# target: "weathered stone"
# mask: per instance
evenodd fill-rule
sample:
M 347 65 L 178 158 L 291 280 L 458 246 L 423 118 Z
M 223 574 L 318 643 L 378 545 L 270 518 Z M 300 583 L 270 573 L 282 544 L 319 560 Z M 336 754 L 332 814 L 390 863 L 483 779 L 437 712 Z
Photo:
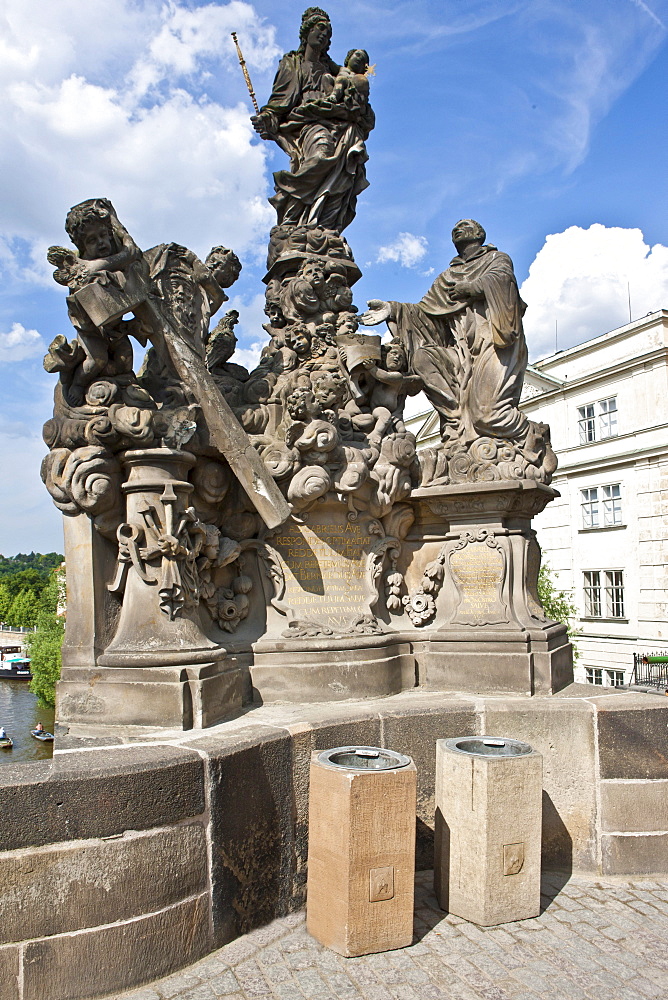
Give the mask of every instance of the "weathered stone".
M 542 857 L 543 865 L 590 870 L 596 865 L 596 767 L 593 710 L 587 701 L 558 696 L 547 699 L 486 699 L 482 725 L 485 732 L 494 736 L 515 738 L 527 742 L 541 754 L 543 759 L 543 812 Z
M 28 855 L 0 853 L 0 883 L 3 887 L 0 903 L 0 942 L 11 942 L 43 937 L 128 919 L 161 909 L 204 891 L 207 883 L 207 849 L 204 827 L 200 824 L 184 824 L 174 828 L 107 841 L 88 841 L 71 847 L 43 848 Z
M 152 980 L 203 956 L 211 947 L 208 896 L 202 895 L 139 919 L 80 933 L 69 934 L 28 943 L 24 948 L 24 973 L 23 1000 L 42 1000 L 47 983 L 49 994 L 62 1000 L 80 1000 L 105 993 L 109 993 Z
M 632 833 L 634 834 L 605 834 L 601 835 L 602 867 L 603 873 L 609 875 L 629 874 L 652 875 L 668 871 L 668 833 L 646 834 Z
M 290 911 L 295 864 L 294 841 L 294 807 L 292 783 L 292 750 L 289 734 L 284 730 L 251 726 L 236 731 L 233 737 L 206 737 L 197 741 L 197 750 L 208 755 L 212 844 L 212 892 L 215 941 L 219 944 Z
M 111 836 L 130 830 L 148 829 L 158 822 L 162 825 L 200 815 L 204 809 L 203 763 L 198 756 L 186 750 L 162 746 L 91 751 L 80 754 L 56 755 L 51 763 L 41 763 L 4 767 L 0 779 L 0 812 L 3 816 L 3 848 L 7 850 L 62 841 Z
M 522 743 L 522 755 L 492 756 L 494 748 L 485 749 L 480 743 L 481 737 L 477 742 L 462 740 L 463 744 L 473 745 L 470 753 L 462 753 L 453 744 L 458 741 L 438 740 L 437 745 L 436 780 L 436 834 L 434 876 L 436 894 L 442 908 L 476 924 L 487 926 L 535 917 L 540 913 L 540 880 L 542 763 L 541 756 Z
M 521 318 L 526 307 L 520 297 L 511 259 L 492 245 L 485 245 L 486 232 L 476 220 L 463 219 L 453 227 L 452 237 L 457 253 L 447 270 L 440 275 L 418 305 L 370 300 L 370 309 L 359 318 L 364 325 L 373 326 L 386 321 L 391 332 L 408 348 L 412 371 L 423 379 L 424 392 L 439 414 L 442 443 L 439 453 L 422 455 L 423 485 L 429 486 L 436 477 L 451 484 L 495 480 L 538 480 L 548 484 L 557 465 L 547 425 L 530 422 L 518 408 L 528 356 Z
M 436 745 L 437 739 L 445 739 L 460 735 L 476 735 L 479 731 L 479 721 L 473 703 L 467 705 L 459 701 L 421 696 L 420 713 L 411 708 L 383 711 L 381 706 L 381 714 L 384 745 L 393 750 L 406 754 L 412 758 L 417 768 L 417 819 L 416 842 L 416 870 L 423 870 L 433 868 L 433 838 L 435 807 L 434 791 L 435 785 Z
M 598 712 L 598 736 L 601 777 L 605 779 L 637 779 L 648 778 L 657 779 L 668 778 L 668 705 L 650 695 L 633 694 L 612 698 L 591 699 Z
M 601 825 L 604 832 L 622 833 L 642 830 L 664 832 L 668 829 L 668 781 L 657 779 L 652 780 L 623 780 L 601 781 L 600 786 L 601 812 Z
M 334 642 L 321 639 L 309 642 L 297 639 L 292 641 L 257 643 L 254 654 L 254 663 L 250 670 L 255 699 L 264 702 L 297 702 L 340 701 L 364 698 L 374 698 L 397 693 L 415 686 L 415 658 L 408 643 L 399 641 L 393 636 L 379 636 L 375 638 L 365 637 L 351 637 Z
M 307 929 L 319 942 L 347 957 L 406 947 L 412 942 L 413 920 L 416 772 L 414 764 L 382 770 L 355 770 L 324 763 L 313 753 L 310 775 Z
M 332 32 L 330 18 L 321 8 L 311 7 L 303 14 L 300 32 L 301 47 L 283 57 L 279 66 L 272 96 L 251 120 L 263 139 L 273 139 L 291 156 L 290 169 L 274 173 L 276 195 L 270 200 L 277 211 L 279 225 L 292 224 L 321 225 L 340 232 L 354 219 L 357 197 L 368 185 L 365 172 L 366 153 L 364 143 L 376 121 L 368 101 L 369 81 L 365 75 L 369 57 L 363 50 L 351 50 L 343 67 L 337 65 L 327 54 Z M 313 64 L 319 69 L 311 72 L 309 87 L 305 87 L 306 67 Z M 313 131 L 320 139 L 316 145 L 313 141 Z
M 243 679 L 239 667 L 223 658 L 211 663 L 204 662 L 158 667 L 63 667 L 58 685 L 58 721 L 63 725 L 113 722 L 119 726 L 154 726 L 157 719 L 164 727 L 181 729 L 202 728 L 212 725 L 239 711 L 242 705 Z M 133 697 L 127 697 L 130 688 Z M 216 650 L 207 650 L 209 655 Z
M 105 198 L 87 199 L 70 209 L 64 226 L 74 246 L 48 248 L 56 282 L 68 288 L 67 309 L 76 337 L 56 336 L 43 362 L 59 378 L 41 476 L 65 519 L 70 598 L 56 713 L 59 723 L 206 729 L 254 702 L 338 701 L 389 696 L 421 685 L 433 690 L 551 694 L 572 681 L 571 650 L 564 625 L 546 620 L 536 593 L 540 553 L 530 521 L 557 494 L 548 485 L 556 465 L 547 425 L 530 422 L 518 407 L 527 358 L 522 303 L 510 258 L 486 241 L 481 224 L 463 219 L 451 231 L 457 255 L 418 305 L 373 300 L 364 316 L 353 303 L 353 286 L 362 274 L 342 233 L 355 216 L 357 197 L 367 185 L 365 142 L 376 121 L 369 102 L 369 54 L 353 48 L 340 66 L 329 55 L 332 26 L 326 11 L 310 7 L 302 17 L 299 48 L 284 55 L 268 102 L 251 119 L 257 132 L 290 154 L 290 168 L 275 172 L 277 222 L 269 236 L 265 300 L 267 342 L 254 371 L 233 362 L 239 311 L 232 309 L 209 329 L 242 267 L 233 251 L 216 245 L 204 259 L 172 241 L 142 251 Z M 441 443 L 419 453 L 404 420 L 405 400 L 423 390 L 441 416 Z M 357 328 L 388 320 L 394 338 L 388 343 Z M 149 351 L 135 375 L 131 337 Z M 428 532 L 423 508 L 432 507 Z
M 4 947 L 0 949 L 0 995 L 5 1000 L 21 1000 L 19 992 L 19 980 L 20 958 L 19 949 L 12 947 Z

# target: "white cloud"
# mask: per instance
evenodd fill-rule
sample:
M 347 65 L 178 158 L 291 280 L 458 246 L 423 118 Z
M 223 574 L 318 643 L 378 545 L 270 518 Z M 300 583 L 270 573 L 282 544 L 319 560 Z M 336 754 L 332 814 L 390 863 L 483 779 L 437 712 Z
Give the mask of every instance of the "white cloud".
M 22 324 L 15 322 L 8 333 L 0 333 L 0 362 L 19 362 L 44 352 L 45 348 L 44 343 L 39 333 L 33 329 L 26 329 Z
M 205 60 L 216 60 L 236 67 L 237 57 L 231 37 L 232 29 L 239 35 L 245 61 L 252 67 L 266 69 L 275 62 L 279 51 L 275 44 L 275 32 L 273 27 L 259 25 L 253 6 L 238 0 L 225 4 L 210 4 L 194 9 L 188 9 L 174 4 L 163 8 L 163 24 L 159 32 L 152 39 L 148 48 L 148 56 L 137 63 L 132 72 L 133 81 L 141 92 L 158 83 L 169 73 L 188 75 L 207 71 L 201 66 Z
M 379 248 L 376 263 L 397 262 L 402 266 L 410 268 L 415 266 L 426 255 L 428 246 L 426 238 L 422 236 L 417 236 L 408 232 L 401 232 L 393 242 Z
M 253 371 L 259 363 L 262 349 L 265 344 L 258 342 L 252 344 L 247 348 L 237 348 L 233 357 L 231 360 L 235 363 L 242 365 L 249 371 Z
M 650 249 L 640 229 L 626 229 L 595 224 L 587 229 L 573 226 L 561 233 L 549 235 L 532 264 L 520 291 L 528 306 L 525 318 L 525 327 L 532 357 L 542 356 L 554 352 L 556 320 L 558 327 L 558 347 L 563 350 L 623 325 L 629 321 L 628 299 L 630 294 L 633 320 L 651 311 L 668 307 L 668 247 L 658 244 Z
M 213 244 L 224 243 L 243 253 L 265 239 L 274 215 L 267 203 L 266 144 L 256 142 L 247 104 L 221 101 L 221 76 L 240 73 L 229 32 L 233 26 L 241 32 L 248 64 L 263 71 L 279 54 L 272 27 L 265 26 L 250 4 L 237 1 L 192 8 L 182 0 L 167 3 L 118 0 L 113 4 L 90 4 L 89 0 L 62 0 L 46 7 L 38 0 L 4 0 L 5 17 L 0 19 L 0 171 L 3 177 L 0 234 L 5 270 L 11 272 L 6 253 L 22 252 L 34 260 L 36 247 L 61 241 L 64 215 L 72 204 L 93 196 L 110 196 L 122 220 L 142 247 L 173 239 L 204 255 Z M 27 269 L 22 277 L 39 281 L 39 269 Z

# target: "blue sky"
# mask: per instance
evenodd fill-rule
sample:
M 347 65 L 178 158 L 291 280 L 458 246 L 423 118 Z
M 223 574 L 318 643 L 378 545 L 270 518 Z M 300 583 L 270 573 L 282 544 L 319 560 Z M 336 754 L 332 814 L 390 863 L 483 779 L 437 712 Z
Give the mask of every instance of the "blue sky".
M 489 240 L 511 254 L 527 302 L 526 329 L 533 358 L 553 352 L 555 320 L 561 349 L 627 322 L 630 289 L 633 318 L 668 304 L 667 57 L 668 0 L 423 0 L 325 3 L 333 22 L 332 56 L 340 62 L 350 47 L 365 47 L 377 69 L 370 88 L 378 125 L 368 141 L 370 187 L 359 200 L 357 218 L 345 233 L 365 274 L 356 287 L 357 306 L 372 297 L 417 301 L 452 255 L 449 232 L 458 218 L 471 216 L 484 223 Z M 40 483 L 41 425 L 50 415 L 54 379 L 42 371 L 41 358 L 52 337 L 68 331 L 63 289 L 54 283 L 43 253 L 49 244 L 67 242 L 62 225 L 68 207 L 88 197 L 108 196 L 142 248 L 173 239 L 204 255 L 214 243 L 233 247 L 245 265 L 231 302 L 241 312 L 241 361 L 249 364 L 265 336 L 261 328 L 263 258 L 274 211 L 267 205 L 272 170 L 286 166 L 284 154 L 256 137 L 249 124 L 250 103 L 229 35 L 237 30 L 260 103 L 267 99 L 279 56 L 296 45 L 303 4 L 140 0 L 0 0 L 0 167 L 3 179 L 0 225 L 0 433 L 3 475 L 0 479 L 0 553 L 62 548 L 60 518 Z

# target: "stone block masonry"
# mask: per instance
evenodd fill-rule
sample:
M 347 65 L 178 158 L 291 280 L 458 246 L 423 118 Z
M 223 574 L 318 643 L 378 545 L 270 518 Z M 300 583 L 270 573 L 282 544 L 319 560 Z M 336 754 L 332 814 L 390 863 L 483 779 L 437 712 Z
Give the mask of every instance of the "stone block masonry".
M 0 997 L 4 1000 L 37 1000 L 47 983 L 50 1000 L 89 1000 L 165 976 L 239 937 L 233 948 L 246 949 L 246 935 L 302 909 L 305 900 L 308 836 L 308 775 L 312 752 L 355 743 L 387 747 L 414 758 L 418 773 L 416 820 L 418 869 L 433 867 L 435 740 L 483 733 L 526 740 L 542 755 L 544 764 L 542 866 L 606 875 L 668 872 L 668 832 L 662 794 L 668 775 L 659 760 L 666 751 L 668 703 L 644 694 L 593 694 L 590 688 L 574 686 L 558 696 L 539 698 L 484 697 L 416 691 L 382 699 L 339 705 L 267 706 L 203 732 L 77 729 L 58 739 L 54 761 L 4 767 L 0 775 L 0 811 L 3 833 L 0 856 Z

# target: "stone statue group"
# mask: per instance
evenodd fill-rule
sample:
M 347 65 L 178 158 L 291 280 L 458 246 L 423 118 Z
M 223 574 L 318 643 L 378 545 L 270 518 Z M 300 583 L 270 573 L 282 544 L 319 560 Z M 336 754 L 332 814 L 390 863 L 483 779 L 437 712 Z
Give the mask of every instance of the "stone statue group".
M 88 514 L 100 532 L 117 544 L 120 561 L 138 566 L 154 552 L 124 519 L 121 467 L 133 450 L 159 447 L 185 449 L 195 457 L 189 519 L 179 543 L 163 542 L 190 565 L 190 593 L 216 595 L 211 572 L 230 565 L 232 549 L 262 533 L 259 499 L 268 497 L 278 524 L 291 510 L 296 516 L 327 497 L 385 523 L 415 487 L 528 479 L 547 484 L 556 466 L 547 427 L 527 420 L 518 406 L 528 356 L 521 322 L 524 310 L 510 258 L 487 241 L 483 227 L 464 219 L 452 229 L 456 255 L 418 304 L 373 300 L 361 316 L 353 302 L 353 284 L 361 276 L 343 232 L 355 216 L 357 196 L 366 188 L 367 140 L 376 120 L 369 101 L 369 56 L 364 48 L 351 49 L 340 66 L 329 57 L 332 23 L 322 8 L 310 7 L 302 17 L 298 48 L 281 59 L 270 98 L 251 121 L 261 138 L 276 142 L 290 157 L 289 167 L 274 174 L 277 221 L 270 234 L 265 285 L 267 345 L 252 372 L 233 361 L 238 313 L 232 309 L 210 330 L 211 317 L 219 310 L 242 267 L 233 251 L 217 245 L 202 262 L 191 250 L 170 242 L 142 252 L 107 199 L 86 200 L 70 210 L 65 227 L 74 247 L 50 247 L 55 280 L 68 288 L 67 308 L 75 339 L 56 336 L 44 361 L 48 371 L 59 374 L 53 417 L 43 431 L 50 450 L 42 468 L 45 484 L 64 515 Z M 404 400 L 422 390 L 440 415 L 441 444 L 419 451 L 403 420 Z M 131 337 L 148 350 L 141 368 L 135 373 Z M 360 331 L 385 322 L 391 339 Z

